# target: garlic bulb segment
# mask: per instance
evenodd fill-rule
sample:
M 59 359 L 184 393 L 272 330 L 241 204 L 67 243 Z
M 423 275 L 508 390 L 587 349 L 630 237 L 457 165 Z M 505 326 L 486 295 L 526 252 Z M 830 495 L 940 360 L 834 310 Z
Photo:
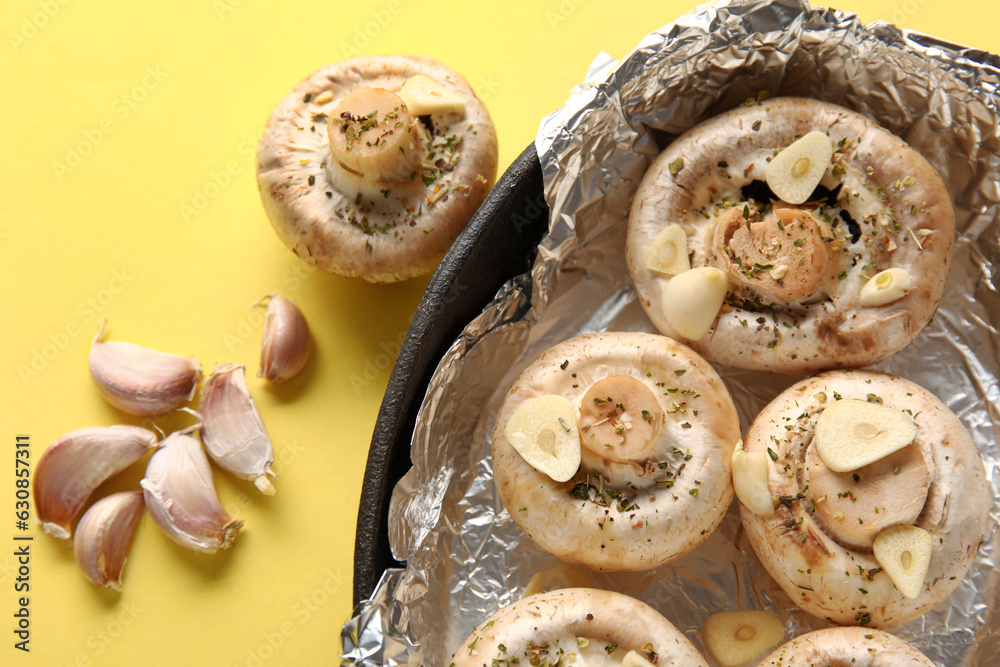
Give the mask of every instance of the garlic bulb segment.
M 397 94 L 406 105 L 409 112 L 415 116 L 434 114 L 464 113 L 466 104 L 464 98 L 459 94 L 427 76 L 418 74 L 406 80 Z
M 73 533 L 72 522 L 94 490 L 104 481 L 128 467 L 157 445 L 157 435 L 151 431 L 135 426 L 118 425 L 106 427 L 87 427 L 68 432 L 45 450 L 38 462 L 34 475 L 33 489 L 37 519 L 46 533 L 61 539 L 69 539 Z
M 276 294 L 266 297 L 268 303 L 265 319 L 258 377 L 263 377 L 273 383 L 280 384 L 290 379 L 300 372 L 308 360 L 310 349 L 310 334 L 308 325 L 300 309 L 290 300 Z
M 139 416 L 155 416 L 170 412 L 192 398 L 202 374 L 198 359 L 165 353 L 131 343 L 116 341 L 100 342 L 104 327 L 93 340 L 88 358 L 90 372 L 100 392 L 109 403 L 127 413 Z
M 209 462 L 198 440 L 190 434 L 195 427 L 169 435 L 161 444 L 147 466 L 145 477 L 140 483 L 143 489 L 146 506 L 155 522 L 171 540 L 184 547 L 203 553 L 213 553 L 230 548 L 243 524 L 229 515 L 221 505 L 216 492 Z
M 875 462 L 910 444 L 917 435 L 917 427 L 912 418 L 902 412 L 878 403 L 846 398 L 832 404 L 821 412 L 816 427 L 815 440 L 817 452 L 824 463 L 834 472 L 850 472 Z
M 75 557 L 87 579 L 97 586 L 104 587 L 117 591 L 121 591 L 121 575 L 135 530 L 144 508 L 142 491 L 116 493 L 102 499 L 89 508 L 80 521 L 73 541 Z
M 765 180 L 773 192 L 784 201 L 795 205 L 804 203 L 819 184 L 831 162 L 833 154 L 833 144 L 827 135 L 818 131 L 811 131 L 777 154 L 766 167 Z
M 274 459 L 272 443 L 247 386 L 245 366 L 236 364 L 221 364 L 214 368 L 202 391 L 199 410 L 203 423 L 201 435 L 206 449 L 213 460 L 223 469 L 240 478 L 252 481 L 259 490 L 266 495 L 274 495 L 274 488 L 267 475 L 274 476 L 270 469 Z
M 880 272 L 871 278 L 863 287 L 860 293 L 860 302 L 862 306 L 869 307 L 885 305 L 904 297 L 912 288 L 912 281 L 908 272 L 902 268 L 895 267 Z
M 755 514 L 762 516 L 771 516 L 774 512 L 773 502 L 768 483 L 768 467 L 767 455 L 763 452 L 746 452 L 741 439 L 737 444 L 732 457 L 732 472 L 735 491 L 737 496 L 742 504 Z
M 710 330 L 722 307 L 728 289 L 728 280 L 724 272 L 714 267 L 698 267 L 679 274 L 669 280 L 662 292 L 662 309 L 669 324 L 682 336 L 690 340 L 700 339 Z

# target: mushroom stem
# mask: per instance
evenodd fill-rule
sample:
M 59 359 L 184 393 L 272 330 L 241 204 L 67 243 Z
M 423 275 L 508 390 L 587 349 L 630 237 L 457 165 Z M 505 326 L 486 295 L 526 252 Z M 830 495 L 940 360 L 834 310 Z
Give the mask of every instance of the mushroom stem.
M 636 463 L 649 459 L 654 452 L 664 413 L 657 398 L 645 383 L 631 376 L 619 375 L 601 379 L 594 383 L 581 400 L 581 422 L 580 434 L 582 447 L 590 455 L 586 458 L 603 462 Z
M 369 181 L 386 183 L 410 181 L 419 172 L 424 152 L 416 126 L 416 120 L 409 112 L 406 105 L 398 95 L 385 89 L 368 87 L 360 89 L 343 97 L 329 114 L 327 130 L 333 155 L 340 167 Z

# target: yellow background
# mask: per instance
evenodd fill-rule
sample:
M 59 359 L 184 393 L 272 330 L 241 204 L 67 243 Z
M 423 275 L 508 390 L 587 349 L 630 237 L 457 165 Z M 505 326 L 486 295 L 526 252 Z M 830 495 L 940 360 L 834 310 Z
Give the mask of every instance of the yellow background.
M 281 3 L 252 0 L 209 0 L 162 3 L 80 0 L 5 0 L 0 6 L 0 106 L 1 160 L 0 277 L 9 302 L 0 317 L 2 448 L 0 482 L 0 664 L 69 665 L 338 665 L 340 627 L 350 615 L 354 531 L 367 449 L 389 368 L 427 279 L 381 287 L 316 273 L 286 250 L 273 233 L 260 205 L 253 173 L 253 146 L 272 107 L 295 82 L 324 63 L 359 54 L 410 52 L 439 58 L 462 72 L 483 97 L 498 127 L 501 170 L 533 139 L 539 119 L 560 105 L 599 49 L 622 58 L 643 35 L 692 8 L 686 1 L 611 3 L 600 0 L 547 0 L 529 3 L 417 2 L 413 0 Z M 216 482 L 224 505 L 247 524 L 232 551 L 214 556 L 195 554 L 170 543 L 146 517 L 133 542 L 121 596 L 94 588 L 83 579 L 68 547 L 31 528 L 31 655 L 15 650 L 14 436 L 30 434 L 34 459 L 63 432 L 85 425 L 138 422 L 108 406 L 97 393 L 86 370 L 86 352 L 100 317 L 109 318 L 107 337 L 199 357 L 207 372 L 216 361 L 247 363 L 251 389 L 276 444 L 277 496 L 264 499 L 249 485 L 217 471 Z M 1000 9 L 967 0 L 854 1 L 866 21 L 880 18 L 994 52 L 1000 51 Z M 297 300 L 314 333 L 313 359 L 303 376 L 277 389 L 255 378 L 263 312 L 250 305 L 272 291 Z M 136 487 L 142 473 L 140 464 L 99 492 Z M 190 418 L 174 416 L 159 423 L 164 430 L 188 424 Z

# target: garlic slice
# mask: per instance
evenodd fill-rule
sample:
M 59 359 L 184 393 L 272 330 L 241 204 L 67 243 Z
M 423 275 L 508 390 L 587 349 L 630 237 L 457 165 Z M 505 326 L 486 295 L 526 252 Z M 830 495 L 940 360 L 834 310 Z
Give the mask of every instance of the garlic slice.
M 711 328 L 722 307 L 728 288 L 728 280 L 724 272 L 714 267 L 707 266 L 690 269 L 671 278 L 664 288 L 661 296 L 663 313 L 670 325 L 682 336 L 690 340 L 697 340 L 706 334 Z
M 824 463 L 834 472 L 850 472 L 879 460 L 910 444 L 916 436 L 917 428 L 912 418 L 900 411 L 881 404 L 845 398 L 825 408 L 820 414 L 816 424 L 815 441 L 817 452 Z
M 644 254 L 644 263 L 646 268 L 666 276 L 674 276 L 691 269 L 688 253 L 686 232 L 679 224 L 673 223 L 664 228 L 655 238 Z
M 42 454 L 35 469 L 33 488 L 37 520 L 48 534 L 61 539 L 68 539 L 73 535 L 72 522 L 94 490 L 107 479 L 125 469 L 157 446 L 157 435 L 151 431 L 135 426 L 118 425 L 106 427 L 87 427 L 71 431 L 63 435 Z
M 184 547 L 203 553 L 213 553 L 230 548 L 244 522 L 231 517 L 221 505 L 216 492 L 209 463 L 197 439 L 190 435 L 199 425 L 172 434 L 164 439 L 147 466 L 145 477 L 140 483 L 143 489 L 146 506 L 155 522 L 172 541 Z
M 268 300 L 260 358 L 260 368 L 256 377 L 263 377 L 275 384 L 283 383 L 298 374 L 306 364 L 310 351 L 310 334 L 308 324 L 300 309 L 290 300 L 276 294 L 272 294 L 260 301 Z
M 860 302 L 862 306 L 868 307 L 885 305 L 904 297 L 912 288 L 912 282 L 911 277 L 905 269 L 894 267 L 880 272 L 871 278 L 863 287 L 860 293 Z
M 114 406 L 130 414 L 141 416 L 155 416 L 170 412 L 192 398 L 201 377 L 201 366 L 196 358 L 169 354 L 134 344 L 118 341 L 100 342 L 105 327 L 103 326 L 93 340 L 88 357 L 88 363 L 91 374 L 99 390 L 106 400 Z
M 97 586 L 121 592 L 121 575 L 135 530 L 144 508 L 142 491 L 132 491 L 113 494 L 98 501 L 86 512 L 79 522 L 76 535 L 73 541 L 75 557 L 87 579 Z
M 529 399 L 519 406 L 505 426 L 505 436 L 514 448 L 528 464 L 558 482 L 565 482 L 572 478 L 579 468 L 581 460 L 581 449 L 577 410 L 569 400 L 561 396 L 549 394 Z
M 803 204 L 819 184 L 831 163 L 833 152 L 833 143 L 824 132 L 812 131 L 797 140 L 776 155 L 767 166 L 765 172 L 765 180 L 773 192 L 784 201 L 793 204 Z
M 709 616 L 702 626 L 702 636 L 709 656 L 722 667 L 736 667 L 761 656 L 783 638 L 785 630 L 783 623 L 775 616 L 769 612 L 761 610 L 722 612 Z
M 265 495 L 273 495 L 275 490 L 267 475 L 274 476 L 271 468 L 274 458 L 272 443 L 247 386 L 245 366 L 236 364 L 221 364 L 214 368 L 202 391 L 199 412 L 203 421 L 202 438 L 207 452 L 219 466 L 239 478 L 253 481 L 256 487 Z
M 459 113 L 464 113 L 466 104 L 462 96 L 433 79 L 422 74 L 418 74 L 406 80 L 398 93 L 399 97 L 404 101 L 409 112 L 415 116 L 434 114 Z
M 884 530 L 875 538 L 873 546 L 874 555 L 879 564 L 888 575 L 898 590 L 907 598 L 915 599 L 923 589 L 931 558 L 933 547 L 933 536 L 924 529 L 911 525 L 896 525 Z

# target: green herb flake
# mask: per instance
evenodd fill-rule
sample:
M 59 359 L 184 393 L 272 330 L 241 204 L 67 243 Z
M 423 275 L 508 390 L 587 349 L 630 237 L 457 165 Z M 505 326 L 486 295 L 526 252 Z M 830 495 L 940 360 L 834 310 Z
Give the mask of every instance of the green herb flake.
M 693 488 L 689 490 L 689 495 L 693 496 L 697 496 L 699 493 L 699 489 L 697 488 Z
M 678 173 L 683 169 L 684 165 L 684 161 L 683 157 L 679 157 L 668 165 L 669 170 L 672 175 L 676 175 Z
M 674 371 L 675 376 L 681 376 L 685 374 L 687 372 L 686 369 L 679 369 Z
M 772 461 L 776 461 L 778 458 L 778 454 L 774 451 L 769 447 L 768 446 L 767 451 L 767 452 Z

